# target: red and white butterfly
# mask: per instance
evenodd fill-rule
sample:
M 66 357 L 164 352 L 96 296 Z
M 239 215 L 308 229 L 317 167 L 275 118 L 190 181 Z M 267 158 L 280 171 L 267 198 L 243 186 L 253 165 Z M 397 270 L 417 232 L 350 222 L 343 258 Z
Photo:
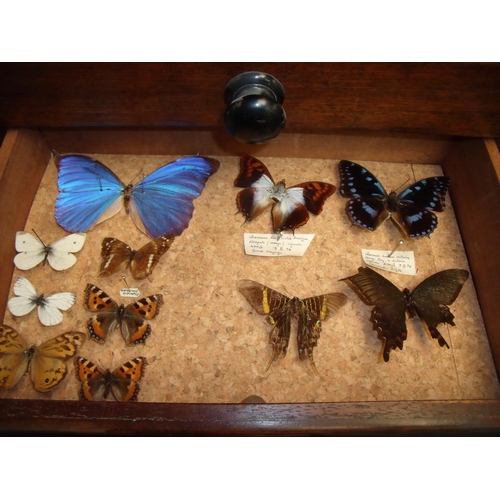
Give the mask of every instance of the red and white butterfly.
M 27 270 L 32 268 L 43 262 L 44 266 L 47 261 L 53 269 L 59 271 L 65 270 L 73 266 L 77 260 L 73 253 L 80 251 L 84 244 L 86 237 L 85 233 L 75 233 L 62 238 L 51 245 L 45 245 L 39 237 L 35 237 L 29 233 L 22 231 L 16 233 L 15 245 L 16 251 L 20 252 L 14 258 L 14 263 L 18 269 Z
M 154 318 L 159 311 L 160 307 L 163 303 L 163 298 L 161 294 L 157 294 L 146 297 L 126 306 L 122 304 L 120 306 L 113 300 L 100 288 L 92 284 L 87 284 L 85 291 L 85 296 L 84 300 L 85 306 L 88 310 L 97 313 L 90 318 L 87 323 L 87 328 L 91 338 L 100 343 L 104 343 L 108 334 L 113 332 L 120 325 L 121 332 L 127 344 L 144 344 L 145 340 L 151 333 L 151 327 L 146 321 Z
M 321 214 L 325 200 L 336 191 L 336 186 L 328 183 L 316 181 L 306 182 L 287 188 L 284 179 L 276 184 L 266 166 L 259 160 L 251 156 L 242 156 L 240 163 L 240 172 L 234 183 L 235 186 L 246 188 L 239 192 L 236 199 L 238 208 L 245 216 L 247 222 L 253 220 L 267 208 L 273 206 L 272 210 L 273 228 L 274 232 L 279 233 L 285 230 L 293 230 L 307 223 L 310 212 L 316 215 Z
M 129 360 L 111 372 L 108 370 L 100 370 L 94 363 L 87 359 L 82 357 L 77 357 L 75 361 L 76 367 L 76 377 L 82 382 L 79 394 L 80 399 L 91 401 L 106 399 L 111 392 L 115 400 L 122 402 L 136 401 L 140 388 L 139 382 L 144 374 L 147 363 L 146 358 L 142 357 L 137 357 Z
M 69 309 L 76 302 L 76 294 L 71 292 L 63 292 L 57 293 L 47 296 L 39 295 L 34 287 L 28 279 L 24 277 L 18 277 L 14 285 L 13 290 L 16 297 L 10 299 L 7 304 L 10 311 L 14 316 L 23 316 L 29 313 L 36 307 L 38 307 L 38 316 L 41 323 L 46 326 L 53 326 L 62 322 L 63 316 L 61 312 Z
M 144 279 L 152 273 L 160 258 L 163 254 L 167 252 L 175 238 L 173 235 L 166 235 L 152 240 L 138 250 L 132 250 L 130 246 L 123 242 L 115 238 L 107 237 L 102 242 L 102 249 L 101 253 L 102 261 L 99 276 L 106 277 L 129 266 L 132 275 L 134 279 L 139 280 Z

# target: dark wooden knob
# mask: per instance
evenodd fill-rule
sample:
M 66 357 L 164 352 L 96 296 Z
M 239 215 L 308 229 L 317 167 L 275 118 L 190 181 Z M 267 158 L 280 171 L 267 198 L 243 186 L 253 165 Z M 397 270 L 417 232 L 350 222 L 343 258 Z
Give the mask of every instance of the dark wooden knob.
M 232 79 L 226 87 L 224 94 L 225 103 L 228 107 L 225 116 L 225 123 L 227 131 L 239 141 L 252 144 L 260 144 L 268 142 L 278 136 L 286 125 L 286 114 L 282 105 L 285 95 L 283 86 L 276 78 L 269 74 L 258 72 L 245 72 Z

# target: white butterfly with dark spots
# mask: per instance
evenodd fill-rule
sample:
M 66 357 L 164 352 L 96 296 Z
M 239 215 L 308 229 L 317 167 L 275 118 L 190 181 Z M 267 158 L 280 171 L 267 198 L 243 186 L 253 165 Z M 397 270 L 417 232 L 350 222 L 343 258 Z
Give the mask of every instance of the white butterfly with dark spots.
M 63 316 L 61 312 L 69 309 L 76 302 L 76 294 L 71 292 L 65 292 L 57 293 L 47 296 L 39 295 L 34 287 L 29 280 L 23 277 L 19 277 L 14 285 L 13 291 L 16 297 L 10 299 L 7 304 L 10 311 L 14 316 L 23 316 L 29 313 L 36 307 L 38 308 L 38 316 L 41 323 L 46 326 L 53 326 L 62 322 Z
M 65 270 L 73 266 L 77 260 L 73 253 L 80 251 L 84 244 L 86 237 L 85 233 L 75 233 L 62 238 L 51 245 L 45 245 L 40 238 L 23 231 L 16 232 L 15 248 L 19 252 L 14 259 L 14 263 L 18 269 L 27 270 L 32 268 L 43 262 L 44 266 L 47 261 L 53 269 L 59 271 Z

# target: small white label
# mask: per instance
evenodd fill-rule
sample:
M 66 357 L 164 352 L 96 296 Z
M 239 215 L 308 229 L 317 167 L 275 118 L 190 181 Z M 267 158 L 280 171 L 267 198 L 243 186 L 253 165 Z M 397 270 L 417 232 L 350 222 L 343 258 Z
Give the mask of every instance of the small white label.
M 315 234 L 302 234 L 298 235 L 288 234 L 266 234 L 244 233 L 244 241 L 245 253 L 248 255 L 273 257 L 288 256 L 303 256 L 312 240 Z
M 373 250 L 361 249 L 362 257 L 365 263 L 373 267 L 400 274 L 411 275 L 415 275 L 416 271 L 414 255 L 414 251 L 396 251 L 391 254 L 391 250 Z
M 137 298 L 141 295 L 139 289 L 135 288 L 121 288 L 120 291 L 120 296 L 123 297 L 133 298 Z

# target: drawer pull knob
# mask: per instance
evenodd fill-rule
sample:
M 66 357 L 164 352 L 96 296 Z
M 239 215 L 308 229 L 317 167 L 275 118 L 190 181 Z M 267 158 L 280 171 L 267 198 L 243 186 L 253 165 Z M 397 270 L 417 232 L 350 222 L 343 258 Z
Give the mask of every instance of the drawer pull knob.
M 263 144 L 273 139 L 279 135 L 285 126 L 286 122 L 286 114 L 282 105 L 285 95 L 284 89 L 281 83 L 273 76 L 265 73 L 252 71 L 243 73 L 235 77 L 227 84 L 224 94 L 225 103 L 228 107 L 225 116 L 225 122 L 226 128 L 230 135 L 242 142 L 253 144 Z

